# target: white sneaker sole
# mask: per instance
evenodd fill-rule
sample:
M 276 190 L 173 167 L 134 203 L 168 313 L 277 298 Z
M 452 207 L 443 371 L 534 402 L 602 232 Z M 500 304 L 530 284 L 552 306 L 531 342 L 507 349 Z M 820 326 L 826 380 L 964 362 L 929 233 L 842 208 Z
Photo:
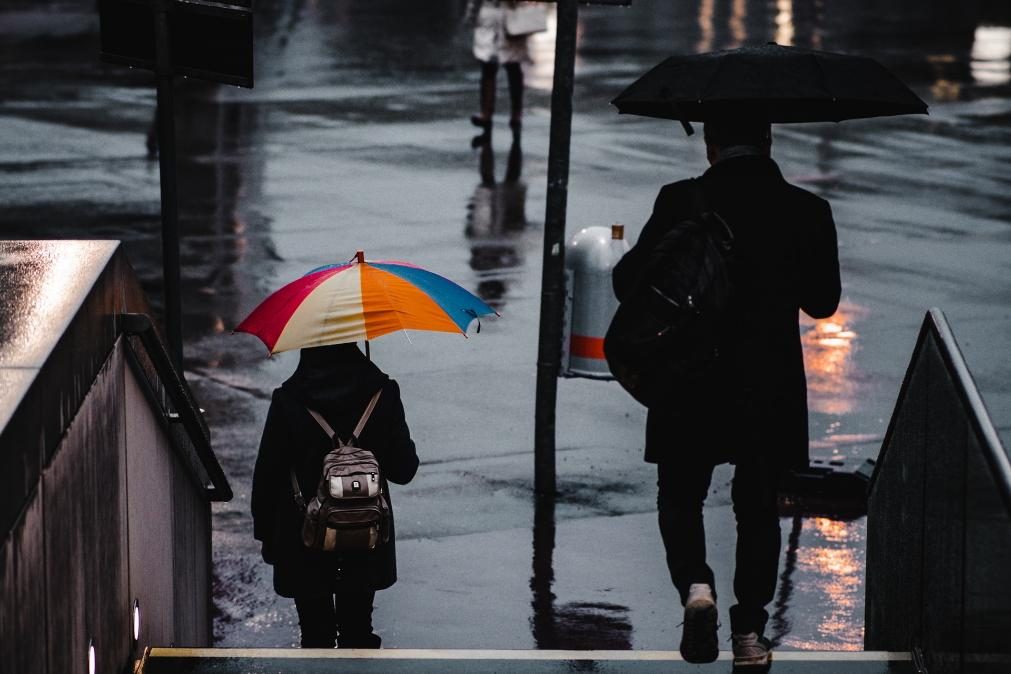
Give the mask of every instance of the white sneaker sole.
M 759 667 L 771 664 L 772 658 L 772 652 L 766 652 L 765 654 L 753 656 L 747 656 L 741 657 L 735 656 L 733 662 L 733 667 Z

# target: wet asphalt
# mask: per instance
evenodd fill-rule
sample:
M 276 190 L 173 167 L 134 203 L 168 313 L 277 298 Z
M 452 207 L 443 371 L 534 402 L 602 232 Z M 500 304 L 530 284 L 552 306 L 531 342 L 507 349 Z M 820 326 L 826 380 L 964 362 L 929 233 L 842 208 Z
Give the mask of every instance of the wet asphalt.
M 268 357 L 257 339 L 229 332 L 269 291 L 321 264 L 348 259 L 360 248 L 371 257 L 406 259 L 442 273 L 481 295 L 502 313 L 468 338 L 426 334 L 390 335 L 372 344 L 373 358 L 398 381 L 423 464 L 413 484 L 393 489 L 398 518 L 400 582 L 377 597 L 376 626 L 389 647 L 669 649 L 677 645 L 680 618 L 655 525 L 655 472 L 641 460 L 644 411 L 613 383 L 574 379 L 558 384 L 558 501 L 537 511 L 532 497 L 534 389 L 553 44 L 551 32 L 533 37 L 523 133 L 517 141 L 506 124 L 504 80 L 491 145 L 472 147 L 478 75 L 460 19 L 462 1 L 276 1 L 256 4 L 256 88 L 243 90 L 186 80 L 176 86 L 186 374 L 212 426 L 214 446 L 237 496 L 214 509 L 215 639 L 222 646 L 289 646 L 298 641 L 292 602 L 275 597 L 251 533 L 248 498 L 253 461 L 271 390 L 292 372 L 296 355 Z M 1011 443 L 1011 181 L 1007 169 L 1011 136 L 1011 22 L 999 2 L 924 12 L 918 3 L 895 2 L 887 13 L 806 0 L 634 0 L 633 8 L 592 7 L 581 10 L 567 229 L 625 223 L 634 241 L 661 184 L 699 173 L 705 165 L 701 133 L 688 139 L 675 124 L 618 116 L 607 102 L 635 77 L 670 53 L 768 42 L 874 54 L 930 103 L 930 116 L 777 127 L 773 154 L 789 179 L 830 200 L 838 227 L 844 300 L 833 319 L 803 322 L 810 395 L 812 456 L 856 462 L 877 454 L 925 310 L 934 305 L 945 310 L 1006 446 Z M 0 1 L 0 235 L 9 238 L 120 238 L 157 308 L 161 291 L 158 171 L 146 145 L 155 103 L 151 75 L 100 63 L 94 3 Z M 781 579 L 768 631 L 785 649 L 859 649 L 862 645 L 865 519 L 860 515 L 784 516 Z M 734 531 L 727 469 L 717 471 L 706 520 L 720 597 L 729 606 Z

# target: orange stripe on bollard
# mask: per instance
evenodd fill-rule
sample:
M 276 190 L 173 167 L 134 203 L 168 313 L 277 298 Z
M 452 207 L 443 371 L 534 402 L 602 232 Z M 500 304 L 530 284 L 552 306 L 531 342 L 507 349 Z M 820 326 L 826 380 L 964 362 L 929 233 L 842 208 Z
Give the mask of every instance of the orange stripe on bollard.
M 572 335 L 570 343 L 570 351 L 573 356 L 584 358 L 605 360 L 603 338 Z

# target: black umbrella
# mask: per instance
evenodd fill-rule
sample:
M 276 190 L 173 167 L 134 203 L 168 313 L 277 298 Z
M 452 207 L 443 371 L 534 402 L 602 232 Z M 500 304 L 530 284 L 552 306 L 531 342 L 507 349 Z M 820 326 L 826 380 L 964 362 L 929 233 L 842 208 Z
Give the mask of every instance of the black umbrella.
M 670 57 L 636 80 L 611 102 L 619 112 L 681 121 L 687 132 L 692 133 L 689 121 L 702 121 L 734 111 L 746 110 L 763 116 L 771 123 L 832 121 L 927 112 L 927 105 L 903 83 L 874 59 L 770 44 L 762 46 Z

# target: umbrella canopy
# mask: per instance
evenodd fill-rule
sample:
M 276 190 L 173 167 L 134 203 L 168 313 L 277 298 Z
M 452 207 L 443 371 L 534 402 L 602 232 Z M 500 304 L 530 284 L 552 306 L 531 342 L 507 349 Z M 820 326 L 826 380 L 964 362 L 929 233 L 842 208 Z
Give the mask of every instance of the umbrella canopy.
M 293 349 L 369 340 L 394 331 L 410 329 L 464 334 L 473 319 L 497 312 L 477 297 L 448 279 L 408 263 L 395 261 L 366 261 L 360 251 L 350 263 L 320 267 L 271 294 L 236 327 L 235 331 L 253 334 L 261 339 L 271 354 Z
M 927 105 L 904 84 L 874 59 L 771 44 L 668 58 L 634 82 L 612 101 L 621 113 L 687 121 L 703 121 L 733 110 L 746 110 L 775 123 L 831 121 L 927 112 Z

